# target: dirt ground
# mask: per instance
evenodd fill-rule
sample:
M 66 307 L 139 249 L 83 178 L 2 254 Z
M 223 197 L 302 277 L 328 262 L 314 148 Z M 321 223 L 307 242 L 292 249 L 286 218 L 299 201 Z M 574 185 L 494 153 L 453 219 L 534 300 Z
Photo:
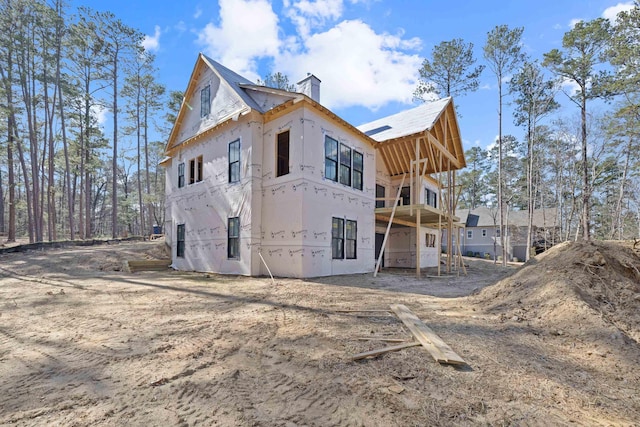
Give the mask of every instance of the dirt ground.
M 376 279 L 370 274 L 303 280 L 235 277 L 174 271 L 125 273 L 121 269 L 123 259 L 164 257 L 162 242 L 140 242 L 0 255 L 0 425 L 120 426 L 125 425 L 318 426 L 511 425 L 638 425 L 640 418 L 640 257 L 637 250 L 611 243 L 561 245 L 519 267 L 501 268 L 488 261 L 466 259 L 469 276 L 415 279 L 412 271 L 383 271 Z M 353 362 L 350 355 L 390 345 L 379 338 L 414 339 L 393 313 L 339 310 L 385 310 L 393 303 L 405 304 L 469 363 L 463 368 L 437 364 L 421 346 Z

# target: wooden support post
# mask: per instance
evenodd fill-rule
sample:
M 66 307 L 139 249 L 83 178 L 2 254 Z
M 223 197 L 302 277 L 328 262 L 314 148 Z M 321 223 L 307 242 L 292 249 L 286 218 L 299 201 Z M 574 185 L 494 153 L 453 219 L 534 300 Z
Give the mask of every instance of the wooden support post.
M 381 250 L 378 258 L 374 272 L 374 277 L 376 277 L 383 257 L 388 237 L 393 220 L 401 193 L 402 187 L 405 181 L 406 175 L 404 175 L 400 185 L 394 204 L 387 228 L 385 234 L 383 241 Z

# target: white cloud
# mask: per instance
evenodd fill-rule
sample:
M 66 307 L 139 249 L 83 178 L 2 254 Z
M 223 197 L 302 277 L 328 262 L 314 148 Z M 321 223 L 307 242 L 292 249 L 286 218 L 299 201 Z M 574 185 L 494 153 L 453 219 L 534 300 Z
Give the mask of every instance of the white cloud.
M 198 6 L 197 5 L 195 12 L 194 11 L 193 17 L 194 19 L 198 19 L 202 14 L 203 13 L 202 9 Z
M 176 24 L 175 24 L 173 28 L 181 34 L 185 32 L 187 29 L 186 23 L 182 20 L 181 20 Z
M 161 32 L 160 26 L 156 25 L 153 36 L 145 35 L 142 42 L 142 46 L 145 50 L 150 52 L 153 51 L 157 51 L 159 48 L 159 44 L 160 40 Z
M 619 3 L 604 10 L 602 17 L 609 20 L 611 23 L 615 23 L 618 14 L 623 11 L 627 11 L 633 9 L 634 5 L 633 2 L 627 2 L 625 3 Z
M 573 18 L 575 19 L 571 19 L 568 25 L 570 29 L 572 29 L 580 22 L 585 21 L 581 18 Z
M 97 123 L 100 128 L 103 128 L 110 114 L 108 109 L 102 105 L 98 104 L 92 104 L 90 109 L 92 116 L 96 118 Z
M 280 44 L 278 33 L 278 16 L 273 12 L 270 2 L 266 0 L 220 0 L 220 27 L 209 22 L 198 35 L 198 42 L 205 46 L 204 51 L 227 67 L 248 78 L 254 80 L 258 79 L 256 60 L 260 58 L 277 56 Z
M 321 103 L 330 108 L 361 106 L 376 109 L 390 102 L 411 103 L 422 59 L 418 54 L 423 42 L 417 37 L 408 37 L 401 31 L 396 34 L 377 33 L 367 24 L 359 20 L 344 20 L 339 22 L 344 6 L 343 0 L 316 1 L 306 0 L 284 0 L 284 6 L 295 27 L 295 31 L 287 34 L 280 25 L 269 0 L 220 0 L 220 24 L 209 23 L 199 33 L 198 42 L 204 46 L 203 51 L 227 67 L 254 81 L 259 79 L 257 61 L 266 60 L 273 65 L 272 71 L 284 72 L 294 82 L 311 72 L 321 79 Z
M 555 24 L 553 27 L 554 30 L 559 30 L 563 28 L 562 25 L 558 24 Z
M 562 83 L 561 84 L 562 90 L 570 96 L 574 96 L 580 89 L 580 87 L 575 81 L 567 79 L 563 79 Z
M 311 35 L 304 43 L 304 52 L 284 52 L 276 61 L 276 68 L 294 76 L 304 76 L 309 71 L 322 80 L 321 95 L 321 103 L 331 108 L 359 105 L 374 109 L 392 101 L 410 103 L 416 86 L 421 58 L 416 54 L 407 53 L 401 49 L 418 46 L 416 39 L 404 40 L 399 36 L 387 34 L 378 34 L 368 25 L 358 20 L 341 22 L 327 31 Z
M 480 90 L 491 90 L 491 85 L 487 83 L 488 84 L 485 84 L 479 87 Z
M 302 38 L 307 38 L 312 30 L 323 26 L 327 21 L 336 20 L 342 15 L 344 5 L 342 0 L 303 0 L 293 1 L 285 0 L 284 4 L 286 11 L 286 16 L 293 22 Z

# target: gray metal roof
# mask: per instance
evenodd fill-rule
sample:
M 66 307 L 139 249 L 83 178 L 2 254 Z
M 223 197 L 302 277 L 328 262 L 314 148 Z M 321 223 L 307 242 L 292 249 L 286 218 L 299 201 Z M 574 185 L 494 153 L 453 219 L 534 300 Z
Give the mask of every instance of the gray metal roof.
M 220 75 L 221 79 L 225 80 L 234 91 L 242 100 L 247 106 L 254 110 L 264 113 L 264 112 L 251 96 L 250 97 L 240 85 L 254 85 L 254 83 L 222 65 L 204 54 L 201 55 L 210 66 L 213 69 Z
M 480 227 L 491 228 L 499 224 L 499 214 L 496 208 L 490 208 L 481 206 L 472 210 L 466 209 L 456 209 L 456 216 L 460 217 L 460 222 L 465 223 L 466 227 Z M 557 212 L 556 208 L 547 208 L 543 209 L 535 209 L 533 213 L 533 225 L 539 227 L 549 227 L 557 225 L 556 216 Z M 509 211 L 508 216 L 508 223 L 511 225 L 526 227 L 528 223 L 528 213 L 525 209 L 518 211 Z
M 411 135 L 431 129 L 443 111 L 451 101 L 452 97 L 448 97 L 432 102 L 426 102 L 414 108 L 364 124 L 356 127 L 361 131 L 377 141 L 383 141 Z

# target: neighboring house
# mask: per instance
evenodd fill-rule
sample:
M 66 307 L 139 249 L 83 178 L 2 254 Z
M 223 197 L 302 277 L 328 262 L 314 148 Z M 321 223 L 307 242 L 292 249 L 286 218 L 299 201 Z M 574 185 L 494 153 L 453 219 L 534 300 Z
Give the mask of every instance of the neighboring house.
M 499 223 L 499 214 L 497 208 L 479 207 L 473 210 L 465 209 L 460 209 L 456 213 L 464 227 L 460 229 L 460 250 L 462 255 L 494 259 L 496 251 L 499 257 L 502 253 Z M 505 217 L 505 225 L 507 226 L 506 243 L 509 260 L 518 260 L 523 261 L 526 257 L 527 234 L 528 224 L 528 211 L 509 211 Z M 542 247 L 546 244 L 551 245 L 557 233 L 559 227 L 555 208 L 534 209 L 533 217 L 532 244 L 537 244 Z M 446 251 L 446 244 L 442 248 Z
M 391 215 L 392 203 L 381 199 L 394 198 L 403 180 L 405 206 L 398 207 L 390 230 L 384 258 L 386 266 L 422 267 L 439 264 L 439 227 L 445 227 L 458 218 L 439 208 L 441 189 L 431 175 L 435 173 L 450 177 L 465 165 L 460 136 L 452 100 L 448 98 L 356 128 L 320 104 L 320 80 L 311 74 L 298 83 L 298 93 L 256 85 L 200 53 L 193 71 L 162 162 L 166 170 L 166 216 L 165 231 L 172 255 L 172 266 L 177 269 L 258 276 L 268 274 L 267 267 L 275 276 L 306 277 L 372 272 Z

